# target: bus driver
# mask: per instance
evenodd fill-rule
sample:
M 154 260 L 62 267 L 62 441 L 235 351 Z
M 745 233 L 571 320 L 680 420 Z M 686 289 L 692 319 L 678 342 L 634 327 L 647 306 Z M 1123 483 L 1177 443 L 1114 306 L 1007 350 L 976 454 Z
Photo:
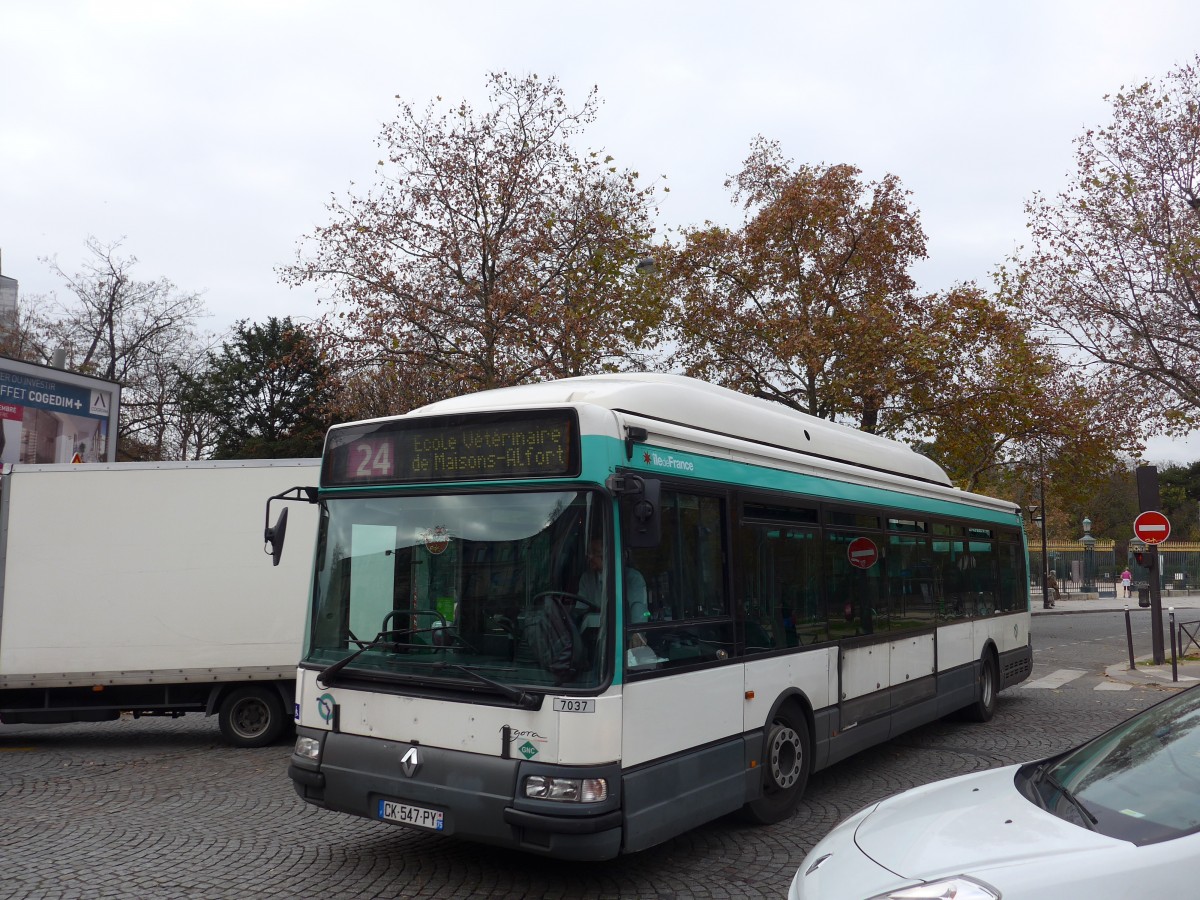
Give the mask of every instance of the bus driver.
M 577 593 L 592 605 L 588 609 L 581 629 L 599 627 L 600 616 L 596 610 L 600 608 L 605 576 L 603 540 L 593 539 L 590 544 L 587 556 L 587 568 L 580 578 Z M 646 582 L 641 573 L 627 564 L 624 569 L 624 593 L 627 617 L 626 627 L 645 623 L 649 618 Z

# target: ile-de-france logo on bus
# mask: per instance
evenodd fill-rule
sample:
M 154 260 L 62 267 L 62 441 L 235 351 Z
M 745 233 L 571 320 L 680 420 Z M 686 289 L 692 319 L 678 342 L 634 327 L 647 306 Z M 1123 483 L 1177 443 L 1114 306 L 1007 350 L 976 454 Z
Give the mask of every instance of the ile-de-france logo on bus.
M 652 450 L 643 452 L 643 463 L 658 468 L 664 468 L 679 471 L 694 472 L 696 464 L 687 460 L 678 458 L 670 454 L 664 455 Z

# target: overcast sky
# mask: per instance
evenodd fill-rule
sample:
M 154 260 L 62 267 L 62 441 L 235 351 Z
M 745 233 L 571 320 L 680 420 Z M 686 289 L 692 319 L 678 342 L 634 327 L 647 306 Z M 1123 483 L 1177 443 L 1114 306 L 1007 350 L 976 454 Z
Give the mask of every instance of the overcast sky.
M 740 221 L 722 182 L 740 168 L 755 134 L 774 139 L 797 164 L 856 164 L 870 181 L 894 173 L 909 190 L 928 236 L 929 258 L 914 271 L 921 290 L 934 291 L 968 279 L 987 284 L 993 267 L 1025 240 L 1024 202 L 1036 192 L 1055 194 L 1073 169 L 1073 139 L 1110 116 L 1105 95 L 1163 75 L 1200 54 L 1200 6 L 1195 0 L 975 2 L 873 0 L 810 2 L 529 2 L 386 2 L 379 0 L 180 2 L 0 0 L 0 272 L 19 281 L 21 298 L 65 291 L 42 259 L 55 258 L 65 271 L 79 270 L 89 235 L 138 257 L 132 275 L 145 281 L 162 277 L 203 297 L 214 333 L 238 320 L 319 314 L 317 292 L 280 285 L 275 267 L 294 261 L 298 240 L 327 219 L 327 200 L 372 181 L 380 126 L 395 115 L 398 96 L 420 108 L 436 96 L 483 106 L 488 71 L 557 76 L 574 106 L 596 85 L 604 106 L 582 141 L 671 189 L 660 197 L 663 226 Z M 1151 443 L 1149 456 L 1189 462 L 1200 457 L 1200 438 L 1185 446 Z

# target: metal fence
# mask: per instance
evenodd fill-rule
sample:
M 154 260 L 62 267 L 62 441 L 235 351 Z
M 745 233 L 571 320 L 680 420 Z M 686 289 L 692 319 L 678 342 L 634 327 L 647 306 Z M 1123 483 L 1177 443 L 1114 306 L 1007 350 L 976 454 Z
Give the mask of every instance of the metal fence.
M 1164 593 L 1200 591 L 1200 543 L 1181 542 L 1162 546 L 1158 550 L 1159 564 L 1157 574 L 1160 588 Z M 1120 590 L 1120 574 L 1128 564 L 1135 583 L 1149 584 L 1151 573 L 1138 565 L 1130 553 L 1127 560 L 1117 560 L 1117 548 L 1110 542 L 1098 542 L 1093 553 L 1094 567 L 1094 583 L 1102 596 L 1116 596 Z M 1085 555 L 1082 546 L 1070 543 L 1050 542 L 1047 547 L 1050 566 L 1063 593 L 1079 592 L 1083 586 Z M 1041 548 L 1031 543 L 1029 550 L 1030 577 L 1036 593 L 1040 591 L 1043 568 Z

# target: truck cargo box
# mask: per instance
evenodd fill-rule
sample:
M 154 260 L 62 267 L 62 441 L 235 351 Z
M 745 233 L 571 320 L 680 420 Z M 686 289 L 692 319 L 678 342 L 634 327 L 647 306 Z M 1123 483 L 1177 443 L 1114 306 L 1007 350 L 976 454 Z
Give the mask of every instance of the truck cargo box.
M 276 568 L 264 550 L 264 508 L 267 497 L 318 481 L 319 460 L 255 460 L 241 461 L 9 466 L 0 483 L 0 722 L 45 722 L 113 718 L 120 712 L 175 715 L 186 711 L 221 712 L 231 695 L 278 698 L 271 714 L 290 717 L 290 698 L 300 647 L 317 519 L 315 506 L 294 503 L 288 527 L 287 551 Z M 266 712 L 243 703 L 243 731 L 255 731 L 253 718 Z M 247 734 L 231 734 L 224 713 L 221 728 L 234 743 L 255 743 Z

